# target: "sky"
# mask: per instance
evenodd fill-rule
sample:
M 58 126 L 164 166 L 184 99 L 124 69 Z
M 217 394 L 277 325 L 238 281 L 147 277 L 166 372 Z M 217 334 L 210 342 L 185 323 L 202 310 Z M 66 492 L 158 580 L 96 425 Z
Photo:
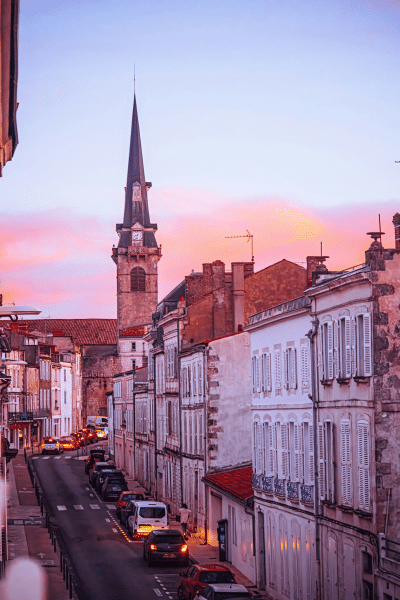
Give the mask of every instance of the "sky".
M 6 164 L 0 183 L 0 288 L 4 303 L 37 305 L 45 318 L 116 318 L 116 268 L 111 259 L 112 245 L 118 243 L 114 225 L 122 221 L 134 87 L 134 74 L 146 178 L 154 184 L 148 195 L 151 220 L 158 224 L 157 240 L 164 254 L 159 264 L 159 299 L 193 270 L 200 271 L 204 262 L 223 260 L 229 270 L 231 262 L 251 259 L 251 248 L 245 236 L 248 230 L 253 236 L 256 271 L 284 258 L 305 265 L 306 256 L 319 254 L 321 241 L 328 268 L 337 269 L 362 263 L 370 241 L 365 232 L 376 230 L 380 213 L 385 247 L 394 247 L 392 217 L 400 208 L 400 146 L 399 66 L 400 0 L 178 0 L 21 0 L 19 36 L 18 125 L 19 143 L 12 161 Z

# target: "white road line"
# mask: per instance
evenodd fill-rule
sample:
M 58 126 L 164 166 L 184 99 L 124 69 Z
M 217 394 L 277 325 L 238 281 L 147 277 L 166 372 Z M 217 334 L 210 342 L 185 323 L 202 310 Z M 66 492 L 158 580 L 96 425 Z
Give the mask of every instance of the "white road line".
M 59 456 L 54 456 L 54 459 L 60 459 L 61 457 L 61 455 L 57 455 Z
M 87 487 L 84 489 L 89 490 L 90 490 L 90 487 Z
M 38 456 L 34 456 L 33 455 L 32 460 L 35 460 L 41 457 Z
M 93 509 L 100 509 L 100 506 L 97 504 L 90 504 L 90 507 Z
M 66 461 L 67 459 L 71 459 L 73 457 L 69 456 L 67 456 L 65 457 Z
M 111 520 L 107 518 L 105 518 L 106 523 L 107 522 L 111 522 Z
M 94 494 L 90 493 L 89 495 L 90 497 L 94 497 Z
M 154 592 L 155 592 L 157 596 L 161 597 L 162 595 L 161 589 L 160 591 L 158 588 L 154 588 Z
M 65 505 L 58 505 L 57 508 L 60 511 L 66 511 L 67 509 Z
M 115 505 L 107 504 L 106 503 L 106 507 L 111 510 L 116 510 L 116 506 Z
M 116 528 L 112 528 L 113 532 L 118 533 L 118 530 Z
M 84 510 L 82 505 L 73 505 L 73 508 L 76 510 Z
M 47 455 L 48 456 L 42 456 L 43 460 L 47 460 L 51 457 Z

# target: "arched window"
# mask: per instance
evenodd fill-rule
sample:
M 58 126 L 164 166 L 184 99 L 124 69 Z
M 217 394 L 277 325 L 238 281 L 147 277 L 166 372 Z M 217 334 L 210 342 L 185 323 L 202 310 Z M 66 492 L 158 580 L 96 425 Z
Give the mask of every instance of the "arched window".
M 140 292 L 144 292 L 146 287 L 146 274 L 144 269 L 140 267 L 134 267 L 131 272 L 131 291 Z

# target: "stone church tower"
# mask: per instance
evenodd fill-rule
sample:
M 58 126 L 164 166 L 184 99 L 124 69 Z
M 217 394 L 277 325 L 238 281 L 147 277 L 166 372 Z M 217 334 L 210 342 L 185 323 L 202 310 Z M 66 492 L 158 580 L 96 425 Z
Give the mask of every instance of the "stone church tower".
M 119 238 L 118 247 L 113 247 L 112 258 L 117 266 L 117 311 L 118 333 L 119 338 L 124 335 L 124 330 L 140 325 L 150 323 L 157 304 L 158 294 L 158 279 L 157 264 L 161 257 L 161 250 L 158 246 L 155 237 L 157 225 L 150 222 L 147 193 L 151 186 L 145 179 L 139 127 L 136 99 L 135 95 L 134 101 L 130 145 L 123 223 L 115 225 Z

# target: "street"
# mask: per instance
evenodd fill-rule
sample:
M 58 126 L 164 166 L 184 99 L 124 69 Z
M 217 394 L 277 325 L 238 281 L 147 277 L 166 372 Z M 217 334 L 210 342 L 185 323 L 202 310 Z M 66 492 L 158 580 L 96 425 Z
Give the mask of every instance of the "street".
M 77 459 L 76 452 L 67 455 L 57 456 L 45 456 L 37 455 L 33 457 L 33 465 L 56 523 L 59 528 L 79 580 L 82 592 L 82 599 L 101 600 L 147 600 L 155 598 L 177 599 L 176 591 L 180 580 L 179 574 L 184 568 L 160 565 L 149 568 L 142 556 L 144 543 L 131 540 L 116 518 L 115 511 L 115 503 L 102 501 L 88 483 L 88 477 L 84 472 L 84 462 Z

